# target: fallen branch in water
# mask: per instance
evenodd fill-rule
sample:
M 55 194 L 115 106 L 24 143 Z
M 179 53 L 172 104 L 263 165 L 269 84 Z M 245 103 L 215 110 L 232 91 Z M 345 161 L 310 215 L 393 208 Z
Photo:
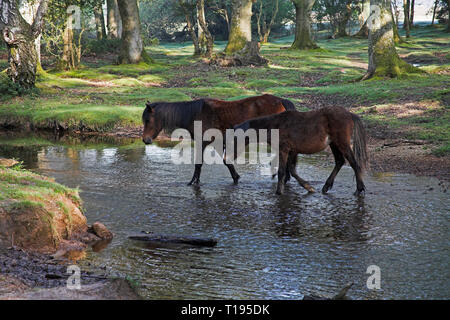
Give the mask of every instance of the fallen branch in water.
M 186 237 L 182 236 L 162 235 L 147 234 L 143 235 L 134 235 L 127 237 L 132 240 L 141 241 L 149 243 L 162 243 L 183 244 L 199 246 L 212 247 L 217 246 L 217 240 L 212 238 L 206 238 Z
M 346 296 L 346 295 L 348 291 L 353 285 L 353 283 L 348 283 L 344 288 L 339 291 L 339 293 L 334 296 L 330 298 L 325 297 L 317 296 L 312 295 L 312 296 L 305 295 L 303 299 L 304 300 L 344 300 L 348 299 Z

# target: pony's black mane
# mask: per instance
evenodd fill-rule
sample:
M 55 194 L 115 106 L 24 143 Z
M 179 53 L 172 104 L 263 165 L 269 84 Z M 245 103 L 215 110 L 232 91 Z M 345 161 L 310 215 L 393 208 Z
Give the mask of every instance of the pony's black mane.
M 187 129 L 191 125 L 193 121 L 195 116 L 202 111 L 205 102 L 203 98 L 198 100 L 189 101 L 183 102 L 159 102 L 148 104 L 143 114 L 143 120 L 145 121 L 149 116 L 150 108 L 152 108 L 156 118 L 160 120 L 162 125 L 162 129 L 168 131 L 173 130 L 177 128 L 183 128 Z

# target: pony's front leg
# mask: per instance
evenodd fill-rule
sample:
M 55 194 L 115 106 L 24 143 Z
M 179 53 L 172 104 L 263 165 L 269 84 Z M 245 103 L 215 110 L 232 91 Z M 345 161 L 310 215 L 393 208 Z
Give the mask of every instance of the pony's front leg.
M 234 165 L 226 163 L 225 157 L 223 160 L 224 163 L 227 167 L 228 168 L 231 175 L 233 179 L 234 183 L 234 184 L 238 184 L 238 180 L 240 179 L 240 176 L 235 169 Z
M 188 184 L 189 185 L 196 184 L 196 185 L 200 184 L 200 178 L 201 170 L 203 162 L 203 154 L 205 149 L 209 144 L 211 142 L 203 142 L 202 144 L 201 161 L 198 165 L 198 163 L 195 164 L 195 169 L 194 174 L 191 180 Z
M 195 184 L 199 184 L 200 182 L 200 177 L 202 164 L 195 164 L 195 169 L 194 174 L 191 180 L 188 184 L 189 185 Z
M 288 153 L 282 152 L 280 150 L 279 154 L 279 158 L 278 177 L 278 181 L 276 193 L 277 195 L 281 195 L 284 191 L 285 182 L 285 178 L 287 166 L 287 163 Z

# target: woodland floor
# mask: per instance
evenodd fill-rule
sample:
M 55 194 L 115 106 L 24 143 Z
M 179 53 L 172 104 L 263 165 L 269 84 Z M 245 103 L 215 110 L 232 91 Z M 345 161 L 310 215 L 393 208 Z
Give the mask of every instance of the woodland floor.
M 426 71 L 426 74 L 407 75 L 399 79 L 375 79 L 362 82 L 358 80 L 367 70 L 367 39 L 345 38 L 318 40 L 319 49 L 307 51 L 295 51 L 286 49 L 292 42 L 292 37 L 276 39 L 262 47 L 262 55 L 270 60 L 269 67 L 258 67 L 222 68 L 210 65 L 204 60 L 192 56 L 193 49 L 190 43 L 165 44 L 146 48 L 155 63 L 122 66 L 113 64 L 117 56 L 113 54 L 86 57 L 83 62 L 84 66 L 77 70 L 60 72 L 50 71 L 39 80 L 38 92 L 20 97 L 0 96 L 0 124 L 4 127 L 18 127 L 51 128 L 56 124 L 77 131 L 88 131 L 94 134 L 139 137 L 141 130 L 141 115 L 146 101 L 178 101 L 209 97 L 231 100 L 266 93 L 282 96 L 294 102 L 300 112 L 327 106 L 342 106 L 362 116 L 368 131 L 372 171 L 395 171 L 434 176 L 443 180 L 450 180 L 450 35 L 435 27 L 421 27 L 412 29 L 412 37 L 396 48 L 402 58 Z M 0 70 L 8 66 L 4 54 L 0 54 Z M 224 50 L 225 42 L 217 42 L 216 51 Z M 53 61 L 44 59 L 44 68 L 49 69 Z

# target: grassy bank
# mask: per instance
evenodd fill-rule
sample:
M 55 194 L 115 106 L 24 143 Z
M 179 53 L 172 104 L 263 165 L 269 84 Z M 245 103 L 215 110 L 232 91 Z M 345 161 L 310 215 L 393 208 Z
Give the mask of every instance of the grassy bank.
M 285 49 L 293 42 L 291 37 L 278 39 L 262 47 L 262 54 L 270 60 L 270 66 L 263 68 L 221 68 L 211 67 L 192 55 L 193 49 L 191 43 L 162 45 L 147 48 L 155 63 L 121 66 L 100 59 L 85 61 L 85 67 L 75 71 L 59 72 L 50 72 L 38 81 L 38 93 L 13 98 L 3 95 L 0 99 L 0 125 L 12 127 L 50 128 L 57 127 L 68 129 L 108 132 L 120 128 L 138 128 L 141 124 L 141 114 L 146 101 L 176 101 L 207 97 L 234 99 L 265 93 L 270 93 L 291 99 L 300 111 L 331 105 L 340 105 L 360 114 L 368 122 L 370 134 L 377 136 L 381 128 L 387 138 L 421 139 L 431 142 L 430 152 L 440 156 L 450 154 L 449 116 L 450 92 L 450 36 L 438 28 L 423 27 L 412 29 L 412 39 L 398 47 L 399 54 L 409 62 L 416 65 L 429 73 L 406 76 L 401 79 L 375 79 L 363 82 L 356 81 L 367 70 L 367 40 L 347 38 L 317 41 L 321 49 L 299 52 Z M 226 43 L 218 42 L 215 50 L 222 50 Z M 3 59 L 0 66 L 6 66 Z
M 77 190 L 66 187 L 57 183 L 52 179 L 44 177 L 26 170 L 20 169 L 20 167 L 12 168 L 3 167 L 0 162 L 0 208 L 7 211 L 27 208 L 44 208 L 44 203 L 53 201 L 61 195 L 66 196 L 79 205 L 81 202 Z M 61 210 L 65 211 L 64 205 L 55 201 Z

